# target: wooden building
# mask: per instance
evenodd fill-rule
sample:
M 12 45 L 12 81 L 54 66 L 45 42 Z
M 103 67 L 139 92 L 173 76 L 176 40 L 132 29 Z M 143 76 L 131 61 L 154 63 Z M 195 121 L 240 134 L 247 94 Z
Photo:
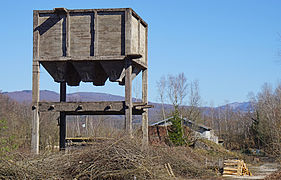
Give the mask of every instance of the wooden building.
M 215 134 L 213 129 L 211 128 L 201 124 L 196 123 L 186 118 L 182 118 L 181 117 L 185 135 L 190 133 L 190 131 L 193 131 L 195 135 L 199 138 L 203 138 L 207 139 L 216 143 L 220 143 L 218 142 L 218 138 Z M 171 121 L 172 117 L 170 117 L 163 120 L 153 123 L 149 125 L 149 140 L 155 144 L 155 142 L 159 141 L 160 145 L 164 143 L 165 138 L 167 138 L 169 128 L 172 124 Z

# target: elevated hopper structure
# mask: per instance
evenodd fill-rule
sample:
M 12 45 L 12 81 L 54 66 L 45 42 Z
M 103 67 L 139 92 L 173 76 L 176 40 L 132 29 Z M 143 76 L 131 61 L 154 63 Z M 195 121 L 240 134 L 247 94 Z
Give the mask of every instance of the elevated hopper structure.
M 149 107 L 147 99 L 147 25 L 131 8 L 111 9 L 80 9 L 70 10 L 63 8 L 56 8 L 53 10 L 34 10 L 33 19 L 33 93 L 32 99 L 33 107 L 32 149 L 35 153 L 39 153 L 39 116 L 40 112 L 60 112 L 60 148 L 65 149 L 65 115 L 117 115 L 124 114 L 125 118 L 126 129 L 131 136 L 132 134 L 132 115 L 142 115 L 143 137 L 143 143 L 147 144 L 148 140 L 147 135 L 148 118 L 147 111 Z M 117 82 L 121 85 L 125 85 L 125 102 L 66 102 L 66 85 L 73 86 L 79 86 L 80 82 L 90 82 L 97 86 L 103 86 L 107 80 L 113 82 Z M 40 64 L 44 67 L 53 78 L 55 82 L 60 83 L 60 102 L 39 102 L 39 84 Z M 132 103 L 132 80 L 142 71 L 142 103 Z

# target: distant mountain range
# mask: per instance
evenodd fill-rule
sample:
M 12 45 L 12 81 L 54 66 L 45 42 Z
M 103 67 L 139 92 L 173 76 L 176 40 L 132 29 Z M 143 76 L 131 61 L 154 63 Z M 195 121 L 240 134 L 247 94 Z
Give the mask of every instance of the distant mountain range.
M 236 111 L 243 111 L 245 112 L 252 109 L 251 104 L 250 102 L 243 102 L 241 103 L 237 102 L 233 102 L 235 103 L 231 103 L 218 107 L 218 108 L 222 109 L 222 110 L 228 107 L 233 110 Z
M 76 92 L 78 93 L 73 93 L 67 94 L 67 101 L 81 101 L 85 102 L 100 101 L 123 101 L 125 97 L 105 93 L 87 92 Z M 32 91 L 30 90 L 22 90 L 24 91 L 5 92 L 1 93 L 8 96 L 12 99 L 18 102 L 23 103 L 23 102 L 27 103 L 31 103 L 32 97 Z M 215 108 L 216 110 L 220 109 L 222 110 L 226 108 L 230 108 L 234 111 L 242 111 L 247 112 L 250 107 L 250 103 L 248 102 L 244 102 L 240 103 L 236 102 L 235 103 L 231 103 L 221 106 Z M 45 90 L 41 90 L 40 93 L 40 101 L 51 101 L 58 102 L 59 100 L 59 94 L 53 91 Z M 160 103 L 156 103 L 150 102 L 148 103 L 154 105 L 154 108 L 150 109 L 149 112 L 149 119 L 153 122 L 160 120 L 161 108 L 162 107 Z M 169 104 L 165 104 L 164 106 L 167 111 L 172 110 L 173 106 Z M 205 111 L 205 113 L 209 113 L 208 112 L 209 107 L 202 107 L 203 111 Z M 134 102 L 137 99 L 133 99 Z
M 86 102 L 86 101 L 90 102 L 95 101 L 103 101 L 107 100 L 114 101 L 120 101 L 124 100 L 124 97 L 120 96 L 103 93 L 87 92 L 78 92 L 80 93 L 75 93 L 67 94 L 67 101 L 81 101 Z M 28 103 L 32 101 L 32 91 L 30 90 L 22 90 L 24 91 L 4 92 L 2 93 L 5 94 L 9 96 L 12 99 L 19 102 L 26 102 Z M 59 102 L 59 98 L 61 96 L 57 93 L 53 91 L 45 90 L 41 90 L 40 93 L 40 101 L 50 101 Z

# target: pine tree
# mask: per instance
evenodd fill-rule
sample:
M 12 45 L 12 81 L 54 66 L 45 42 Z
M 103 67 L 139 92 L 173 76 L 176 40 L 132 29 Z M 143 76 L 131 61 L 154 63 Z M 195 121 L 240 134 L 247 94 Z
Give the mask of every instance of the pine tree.
M 179 112 L 177 108 L 176 107 L 171 120 L 171 124 L 172 122 L 171 128 L 168 132 L 169 138 L 173 145 L 178 146 L 182 146 L 186 144 L 186 143 L 183 131 L 182 123 L 182 119 L 180 117 Z

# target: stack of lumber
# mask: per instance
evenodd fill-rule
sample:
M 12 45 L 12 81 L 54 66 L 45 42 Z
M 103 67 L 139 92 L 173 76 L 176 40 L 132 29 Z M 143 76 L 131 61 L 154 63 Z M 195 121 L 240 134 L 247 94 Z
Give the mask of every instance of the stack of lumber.
M 243 160 L 231 160 L 229 159 L 224 161 L 223 176 L 230 176 L 234 175 L 239 176 L 244 176 L 249 175 L 247 176 L 252 176 L 251 172 L 248 169 L 246 163 L 245 164 Z

